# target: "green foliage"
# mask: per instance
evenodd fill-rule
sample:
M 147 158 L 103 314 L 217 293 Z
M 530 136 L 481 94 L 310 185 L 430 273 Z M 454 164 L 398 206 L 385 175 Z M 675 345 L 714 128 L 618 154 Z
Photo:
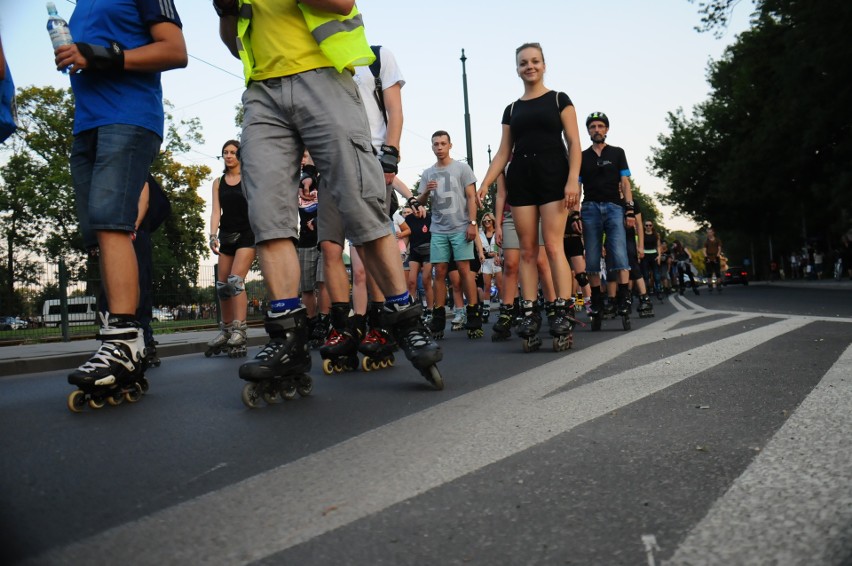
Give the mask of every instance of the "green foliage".
M 817 3 L 788 0 L 759 0 L 749 30 L 739 35 L 720 60 L 711 64 L 708 75 L 711 91 L 709 99 L 695 107 L 688 117 L 681 108 L 668 115 L 668 133 L 660 135 L 649 163 L 654 174 L 667 180 L 671 190 L 662 201 L 700 223 L 713 226 L 737 245 L 736 256 L 747 257 L 755 244 L 758 265 L 768 265 L 768 242 L 772 239 L 776 253 L 795 248 L 806 238 L 813 238 L 828 250 L 849 227 L 852 213 L 848 196 L 852 173 L 847 164 L 852 145 L 852 86 L 845 70 L 852 59 L 852 44 L 846 36 L 852 27 L 852 4 L 844 0 L 826 0 Z M 735 0 L 700 2 L 706 30 L 723 28 Z
M 53 262 L 60 257 L 65 257 L 71 281 L 88 281 L 90 288 L 85 292 L 96 295 L 98 283 L 97 262 L 88 262 L 78 226 L 72 181 L 68 164 L 71 150 L 74 102 L 71 90 L 32 86 L 19 89 L 17 99 L 21 126 L 13 137 L 11 158 L 0 170 L 3 182 L 0 191 L 0 249 L 4 254 L 4 268 L 0 273 L 4 284 L 0 293 L 0 304 L 13 299 L 15 286 L 43 283 L 42 260 Z M 178 287 L 181 296 L 188 296 L 196 280 L 200 260 L 206 253 L 203 212 L 204 204 L 197 191 L 211 174 L 207 166 L 183 165 L 174 159 L 174 155 L 190 151 L 193 145 L 203 142 L 199 119 L 184 120 L 176 124 L 167 112 L 163 150 L 152 166 L 152 172 L 160 181 L 172 205 L 172 215 L 154 235 L 155 292 Z

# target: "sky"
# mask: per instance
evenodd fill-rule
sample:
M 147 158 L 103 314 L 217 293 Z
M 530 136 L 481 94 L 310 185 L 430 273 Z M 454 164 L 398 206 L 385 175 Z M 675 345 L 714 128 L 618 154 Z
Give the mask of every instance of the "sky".
M 429 139 L 433 131 L 446 130 L 453 136 L 452 158 L 466 158 L 461 52 L 465 53 L 474 171 L 480 179 L 488 167 L 488 146 L 495 153 L 500 141 L 503 108 L 523 94 L 523 86 L 515 71 L 514 48 L 526 42 L 541 42 L 547 65 L 545 85 L 570 95 L 577 111 L 583 148 L 591 144 L 583 126 L 586 115 L 597 110 L 607 113 L 611 126 L 607 142 L 625 149 L 634 182 L 648 196 L 667 192 L 665 182 L 649 173 L 648 160 L 660 134 L 667 134 L 666 114 L 682 107 L 687 113 L 710 95 L 706 78 L 709 61 L 719 59 L 723 52 L 748 25 L 752 2 L 737 3 L 730 26 L 721 38 L 694 30 L 700 19 L 697 5 L 686 0 L 603 0 L 594 2 L 570 0 L 528 0 L 522 3 L 499 0 L 433 0 L 427 3 L 402 0 L 359 0 L 369 41 L 393 50 L 406 81 L 402 94 L 405 118 L 399 177 L 410 187 L 434 160 Z M 199 117 L 206 142 L 177 157 L 179 162 L 209 165 L 215 176 L 223 167 L 217 159 L 223 142 L 240 134 L 233 120 L 243 89 L 241 63 L 230 55 L 218 38 L 218 20 L 209 0 L 176 0 L 190 57 L 188 68 L 163 73 L 164 97 L 172 103 L 175 119 Z M 46 29 L 46 3 L 36 0 L 0 0 L 0 35 L 16 86 L 68 86 L 68 78 L 55 70 L 52 49 Z M 668 230 L 695 230 L 696 224 L 658 203 Z M 69 0 L 55 0 L 59 14 L 69 20 L 75 4 Z M 198 191 L 209 203 L 212 179 Z

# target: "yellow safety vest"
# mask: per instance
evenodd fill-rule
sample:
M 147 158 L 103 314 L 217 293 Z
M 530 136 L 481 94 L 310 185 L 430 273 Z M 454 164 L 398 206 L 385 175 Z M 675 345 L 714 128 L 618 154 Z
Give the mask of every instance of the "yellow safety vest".
M 347 67 L 371 65 L 375 60 L 375 55 L 371 49 L 367 40 L 362 17 L 356 6 L 345 16 L 317 10 L 300 2 L 298 6 L 302 12 L 309 30 L 322 51 L 335 67 L 338 72 L 342 72 Z
M 339 73 L 350 67 L 369 65 L 375 61 L 375 56 L 367 41 L 362 18 L 356 7 L 346 16 L 320 11 L 298 2 L 298 7 L 302 11 L 307 27 L 322 52 Z M 252 15 L 251 0 L 240 0 L 239 16 L 237 24 L 237 47 L 243 66 L 246 85 L 249 83 L 255 67 L 255 61 L 251 46 L 250 28 Z

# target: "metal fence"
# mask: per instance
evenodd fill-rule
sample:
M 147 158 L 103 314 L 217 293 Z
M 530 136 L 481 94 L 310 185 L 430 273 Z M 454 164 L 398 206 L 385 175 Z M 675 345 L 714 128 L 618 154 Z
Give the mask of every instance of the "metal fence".
M 75 280 L 61 262 L 40 264 L 32 278 L 36 283 L 14 286 L 14 297 L 4 299 L 0 307 L 0 347 L 25 343 L 93 338 L 99 326 L 96 312 L 101 286 L 99 278 Z M 159 266 L 154 265 L 155 286 L 152 292 L 152 324 L 155 334 L 217 327 L 220 319 L 217 296 L 215 290 L 215 266 L 201 265 L 195 282 L 180 281 L 170 286 L 157 279 Z M 267 306 L 265 285 L 259 272 L 251 270 L 246 278 L 246 295 L 248 299 L 248 321 L 260 321 Z

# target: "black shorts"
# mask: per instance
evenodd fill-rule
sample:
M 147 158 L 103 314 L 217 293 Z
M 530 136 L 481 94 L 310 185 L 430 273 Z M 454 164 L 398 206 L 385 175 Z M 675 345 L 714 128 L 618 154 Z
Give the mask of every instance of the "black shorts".
M 230 256 L 234 256 L 239 248 L 255 248 L 255 237 L 251 229 L 247 229 L 239 233 L 239 237 L 235 238 L 229 234 L 220 231 L 219 236 L 219 249 L 220 253 Z
M 416 262 L 420 264 L 430 263 L 430 253 L 427 251 L 425 254 L 419 253 L 415 250 L 412 249 L 409 254 L 408 259 L 409 263 Z
M 564 193 L 569 171 L 569 163 L 566 155 L 562 152 L 549 152 L 541 155 L 532 155 L 514 154 L 506 175 L 508 205 L 514 206 L 537 206 L 564 199 Z
M 584 256 L 584 244 L 581 236 L 577 235 L 571 235 L 564 238 L 564 249 L 566 257 L 569 258 L 581 256 Z
M 478 256 L 475 252 L 473 258 L 469 262 L 470 271 L 476 273 L 481 270 L 481 263 L 479 260 Z M 452 258 L 448 263 L 448 272 L 456 271 L 457 269 L 456 261 Z

